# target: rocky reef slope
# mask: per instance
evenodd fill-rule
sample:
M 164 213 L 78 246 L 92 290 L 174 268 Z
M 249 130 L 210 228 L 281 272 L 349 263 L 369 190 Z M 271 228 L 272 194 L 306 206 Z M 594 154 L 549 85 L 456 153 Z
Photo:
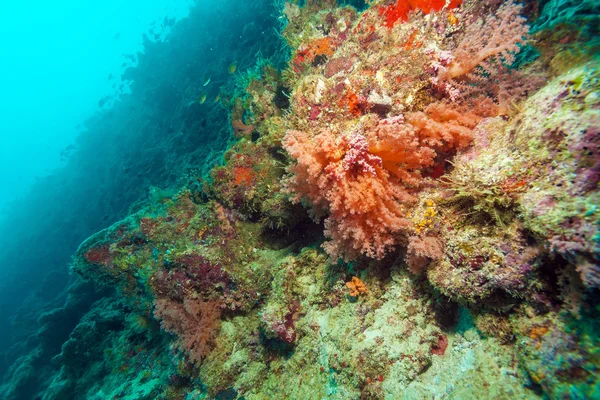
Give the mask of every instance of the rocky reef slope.
M 74 330 L 58 358 L 64 364 L 45 398 L 215 398 L 219 399 L 500 398 L 599 398 L 599 289 L 600 70 L 590 13 L 566 2 L 555 16 L 556 2 L 518 4 L 512 1 L 380 1 L 374 1 L 363 11 L 322 1 L 282 4 L 283 36 L 292 51 L 288 67 L 281 72 L 266 63 L 238 81 L 245 86 L 231 103 L 231 125 L 238 139 L 225 155 L 223 164 L 171 196 L 162 198 L 83 242 L 71 267 L 79 276 L 116 289 L 115 296 L 101 301 Z M 560 19 L 566 11 L 579 25 L 577 29 Z

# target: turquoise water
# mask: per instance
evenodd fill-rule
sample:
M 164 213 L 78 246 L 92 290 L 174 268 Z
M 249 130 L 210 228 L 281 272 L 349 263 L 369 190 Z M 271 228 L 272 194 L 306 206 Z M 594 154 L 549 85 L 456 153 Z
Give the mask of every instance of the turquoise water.
M 187 178 L 190 171 L 204 171 L 228 144 L 227 113 L 214 99 L 222 88 L 234 84 L 227 67 L 235 61 L 240 70 L 253 66 L 257 56 L 271 57 L 280 49 L 275 30 L 279 25 L 270 2 L 258 2 L 241 6 L 232 1 L 214 3 L 181 1 L 80 3 L 64 1 L 56 3 L 12 3 L 5 7 L 6 22 L 0 27 L 3 45 L 1 118 L 2 144 L 0 151 L 2 214 L 0 225 L 1 304 L 0 329 L 4 356 L 0 374 L 24 351 L 22 347 L 10 350 L 16 341 L 35 332 L 39 313 L 53 308 L 62 301 L 61 294 L 69 281 L 67 265 L 80 242 L 92 233 L 125 216 L 136 201 L 146 198 L 151 186 L 168 187 Z M 198 107 L 197 99 L 205 89 L 210 97 L 205 108 Z M 65 340 L 69 332 L 62 332 L 61 338 Z

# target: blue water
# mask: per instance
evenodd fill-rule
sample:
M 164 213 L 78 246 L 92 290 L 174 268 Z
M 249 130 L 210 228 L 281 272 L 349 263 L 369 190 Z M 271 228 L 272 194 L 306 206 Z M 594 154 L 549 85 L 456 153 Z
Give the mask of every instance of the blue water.
M 3 52 L 0 68 L 0 84 L 3 88 L 0 100 L 0 125 L 2 129 L 2 146 L 0 150 L 0 185 L 1 189 L 0 208 L 12 197 L 22 194 L 35 180 L 47 175 L 64 161 L 69 152 L 64 150 L 73 143 L 80 131 L 76 128 L 97 109 L 99 99 L 119 92 L 120 76 L 125 67 L 123 63 L 129 64 L 126 54 L 134 54 L 142 50 L 143 34 L 152 30 L 163 38 L 170 29 L 170 25 L 164 26 L 164 18 L 178 20 L 189 12 L 190 0 L 160 1 L 131 1 L 124 3 L 119 1 L 85 2 L 64 0 L 56 2 L 7 2 L 3 7 L 4 20 L 0 27 L 0 42 Z
M 0 67 L 0 136 L 0 290 L 0 377 L 28 345 L 17 341 L 33 333 L 40 313 L 61 303 L 63 293 L 69 281 L 67 265 L 72 254 L 83 239 L 126 215 L 137 201 L 147 199 L 150 186 L 167 188 L 212 165 L 230 140 L 226 111 L 215 99 L 221 90 L 233 86 L 234 76 L 227 68 L 236 62 L 238 72 L 254 66 L 257 56 L 272 57 L 281 49 L 275 30 L 279 25 L 270 1 L 258 1 L 242 6 L 237 1 L 179 0 L 83 2 L 63 0 L 55 2 L 13 2 L 3 5 L 3 22 L 0 26 L 0 46 L 3 52 Z M 198 105 L 198 99 L 205 92 L 209 99 L 204 105 Z

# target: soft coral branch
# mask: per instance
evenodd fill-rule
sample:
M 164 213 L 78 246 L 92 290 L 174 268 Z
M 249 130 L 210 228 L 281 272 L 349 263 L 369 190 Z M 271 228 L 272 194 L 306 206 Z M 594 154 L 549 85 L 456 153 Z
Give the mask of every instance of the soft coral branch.
M 510 65 L 514 60 L 514 54 L 518 53 L 521 45 L 525 44 L 529 29 L 526 19 L 520 15 L 523 7 L 513 1 L 509 0 L 500 7 L 495 14 L 489 17 L 485 21 L 479 20 L 467 26 L 464 37 L 453 54 L 453 61 L 449 66 L 447 72 L 447 78 L 456 78 L 467 74 L 492 57 L 501 59 L 504 64 Z
M 199 299 L 191 299 L 187 298 L 181 303 L 165 298 L 155 300 L 155 317 L 161 320 L 161 325 L 164 330 L 177 335 L 179 339 L 178 346 L 188 354 L 191 360 L 199 364 L 212 349 L 214 340 L 219 326 L 221 311 L 221 306 L 219 302 L 214 300 L 204 302 Z

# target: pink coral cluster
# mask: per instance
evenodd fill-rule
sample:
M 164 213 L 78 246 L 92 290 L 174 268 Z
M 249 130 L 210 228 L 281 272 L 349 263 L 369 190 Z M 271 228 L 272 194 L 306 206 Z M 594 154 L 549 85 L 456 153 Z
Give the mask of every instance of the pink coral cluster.
M 398 241 L 398 234 L 405 232 L 411 223 L 407 216 L 406 205 L 414 202 L 417 190 L 423 180 L 422 173 L 425 168 L 433 165 L 438 154 L 466 146 L 470 143 L 473 129 L 481 117 L 471 112 L 461 112 L 444 103 L 431 104 L 424 112 L 416 112 L 381 120 L 374 115 L 365 118 L 359 127 L 361 133 L 339 134 L 326 129 L 314 136 L 302 131 L 289 131 L 285 138 L 284 147 L 297 162 L 290 167 L 291 176 L 288 181 L 288 189 L 293 193 L 292 200 L 298 202 L 306 199 L 312 206 L 313 217 L 318 218 L 328 215 L 325 221 L 326 235 L 330 240 L 324 247 L 331 256 L 353 259 L 363 254 L 369 257 L 381 259 Z
M 448 71 L 449 77 L 454 78 L 467 74 L 479 65 L 485 66 L 492 57 L 508 65 L 514 62 L 515 56 L 520 50 L 520 46 L 525 44 L 529 29 L 525 18 L 521 16 L 522 6 L 510 0 L 500 6 L 497 12 L 484 20 L 480 19 L 468 24 L 462 41 L 454 51 L 454 60 Z
M 203 301 L 199 299 L 193 299 L 187 298 L 181 303 L 168 299 L 156 299 L 154 316 L 161 321 L 161 325 L 164 330 L 177 335 L 179 348 L 187 353 L 191 360 L 199 364 L 212 348 L 214 339 L 220 322 L 221 306 L 218 301 Z
M 417 274 L 423 271 L 424 269 L 430 261 L 442 258 L 444 249 L 441 240 L 435 237 L 427 236 L 410 236 L 407 248 L 407 255 L 406 259 L 408 268 L 412 273 Z
M 436 51 L 426 48 L 425 53 L 433 57 L 431 67 L 433 74 L 431 81 L 440 91 L 453 101 L 478 93 L 486 93 L 493 96 L 500 105 L 506 105 L 510 98 L 519 97 L 524 91 L 533 90 L 540 86 L 537 77 L 534 82 L 524 82 L 520 73 L 508 68 L 514 63 L 516 54 L 520 52 L 522 46 L 526 44 L 529 32 L 529 28 L 525 18 L 521 16 L 523 6 L 510 0 L 500 6 L 496 12 L 484 19 L 480 18 L 466 25 L 465 31 L 457 47 L 453 51 L 445 50 Z
M 354 172 L 355 174 L 364 173 L 375 175 L 377 174 L 375 166 L 382 166 L 382 161 L 380 157 L 370 154 L 367 141 L 365 137 L 358 133 L 353 133 L 349 139 L 348 145 L 349 149 L 346 153 L 342 161 L 344 170 L 348 172 Z

